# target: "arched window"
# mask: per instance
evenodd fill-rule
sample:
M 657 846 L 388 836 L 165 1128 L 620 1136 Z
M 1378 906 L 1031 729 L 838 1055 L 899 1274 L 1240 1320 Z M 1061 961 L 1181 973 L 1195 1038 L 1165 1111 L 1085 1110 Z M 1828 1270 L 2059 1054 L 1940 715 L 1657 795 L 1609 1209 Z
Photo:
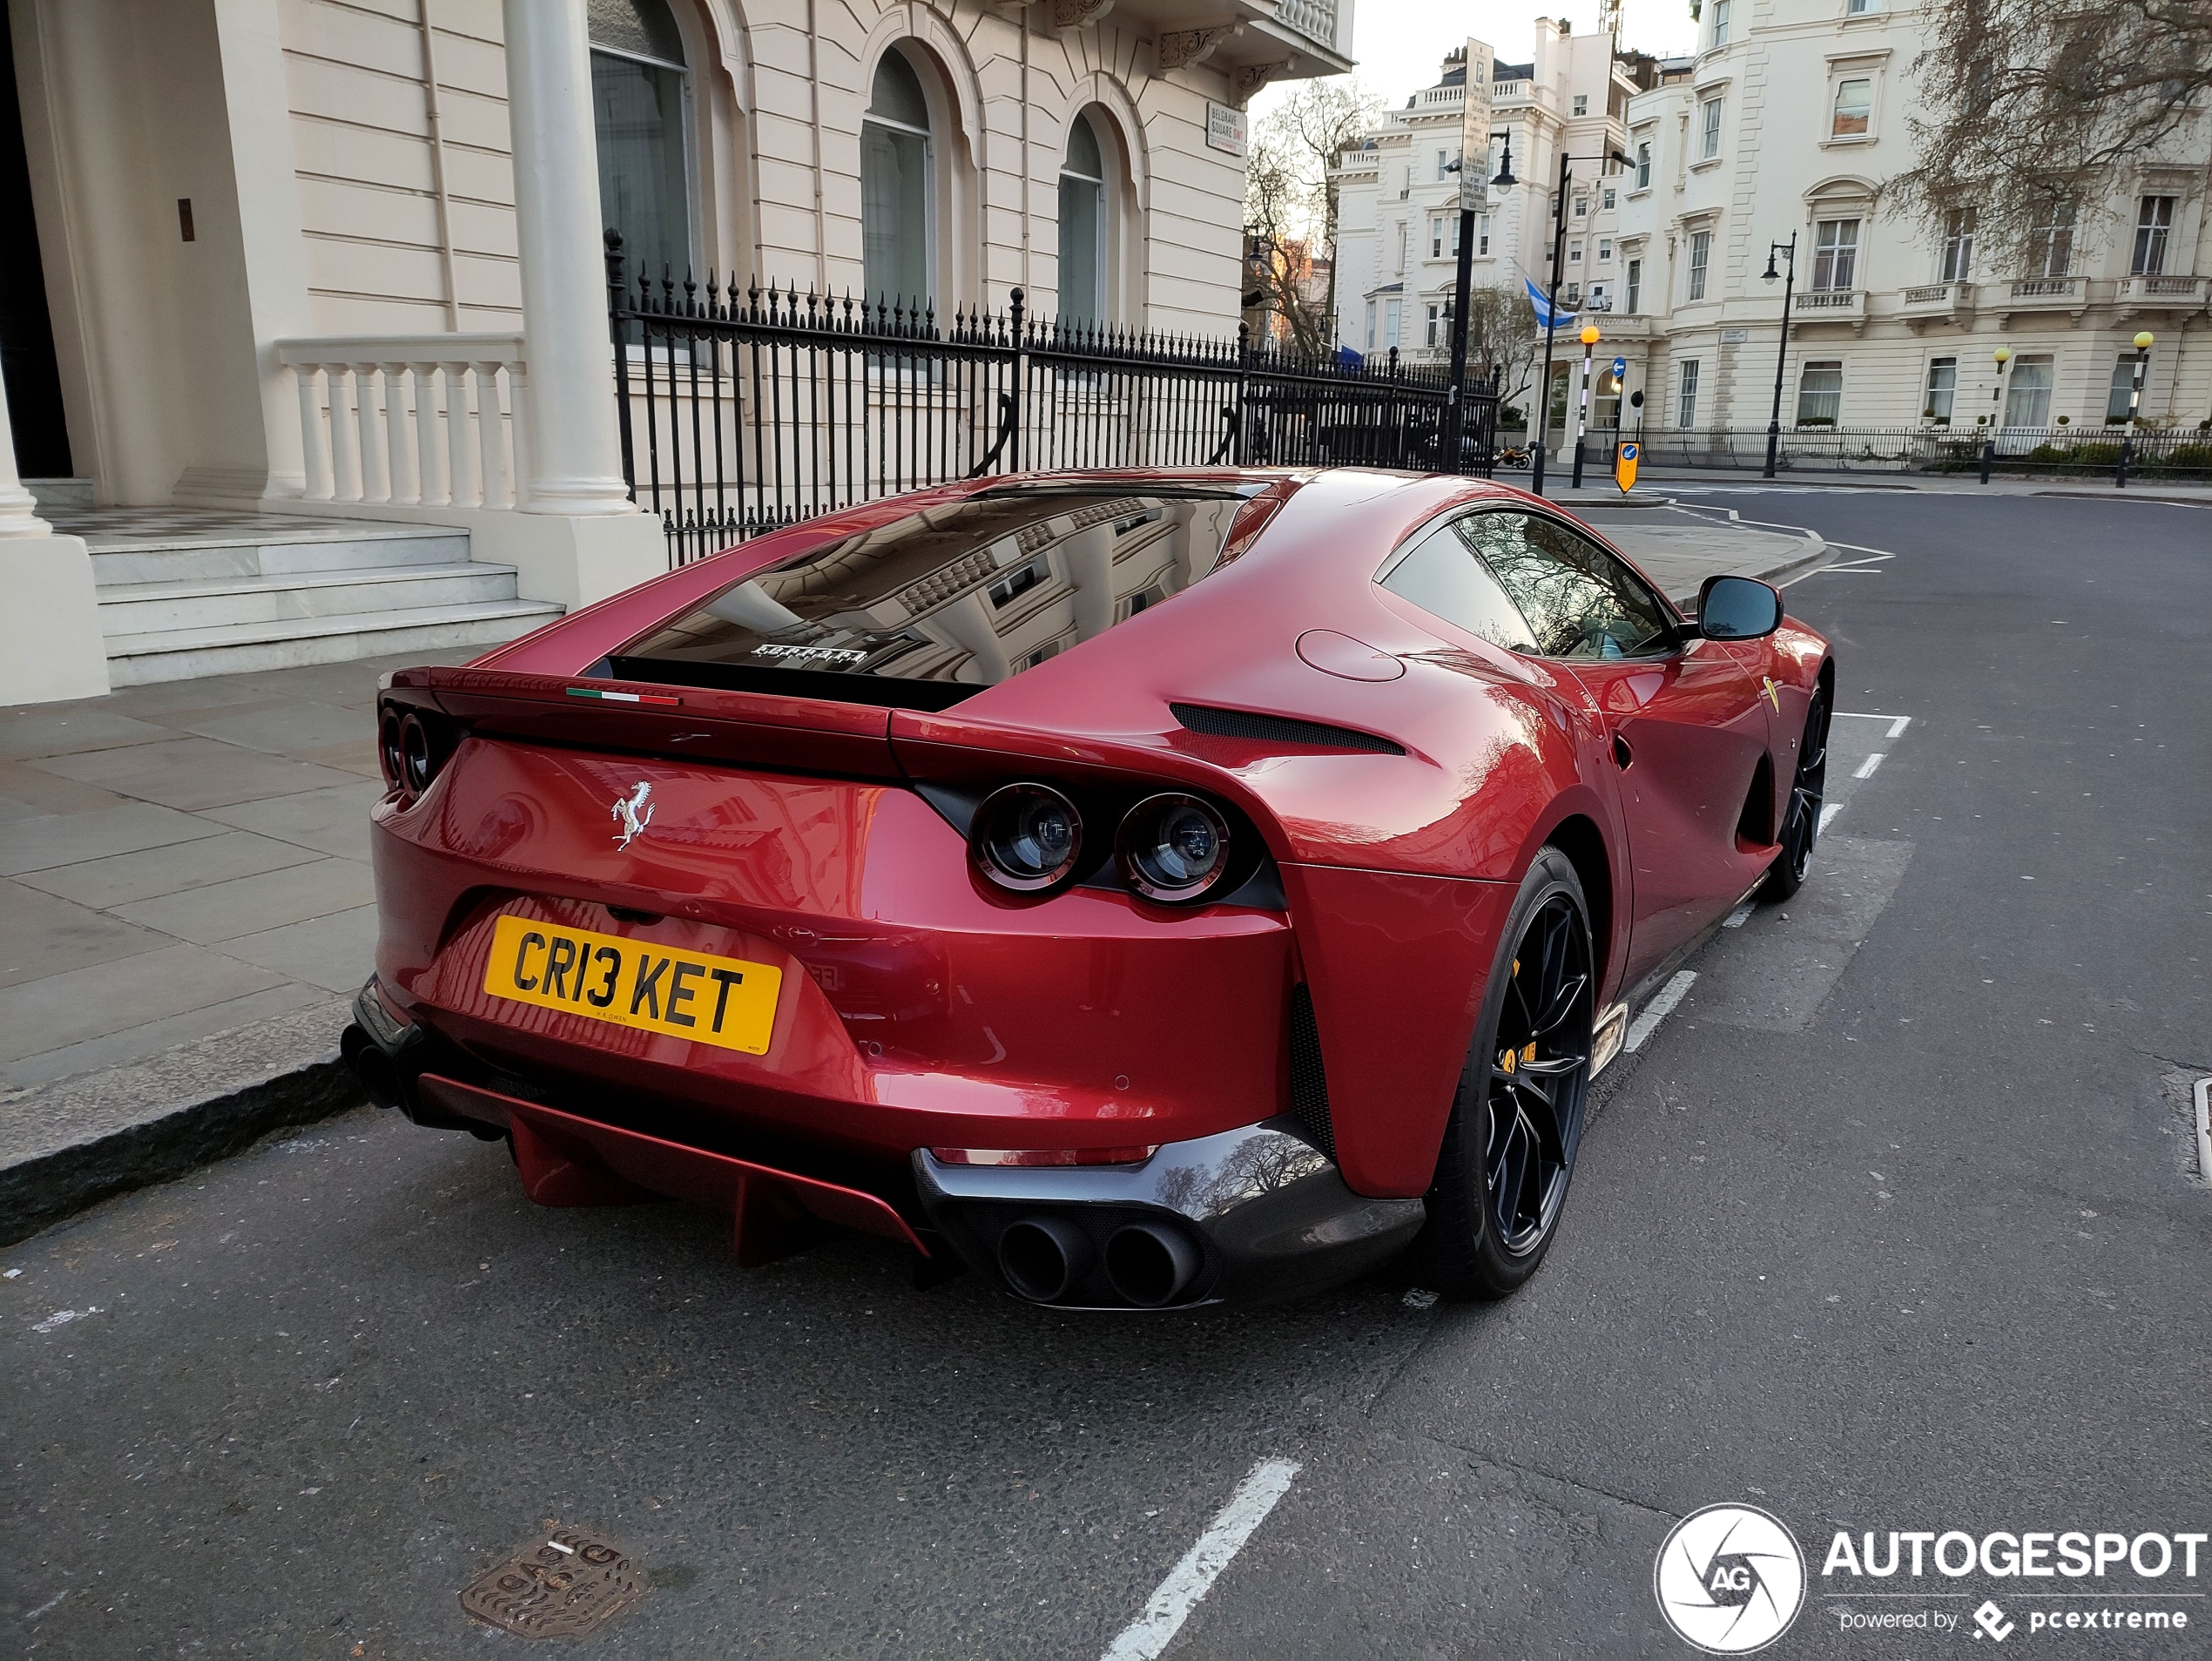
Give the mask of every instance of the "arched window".
M 930 110 L 914 66 L 895 48 L 885 52 L 875 71 L 870 103 L 863 117 L 861 140 L 864 280 L 867 300 L 911 307 L 934 300 L 934 159 Z
M 1059 314 L 1063 321 L 1093 322 L 1107 315 L 1108 235 L 1108 197 L 1106 162 L 1098 137 L 1087 114 L 1077 114 L 1071 125 L 1068 151 L 1059 177 Z
M 688 74 L 682 38 L 664 0 L 587 0 L 602 215 L 622 235 L 631 269 L 659 275 L 664 267 L 680 280 L 692 264 L 691 192 L 686 152 Z

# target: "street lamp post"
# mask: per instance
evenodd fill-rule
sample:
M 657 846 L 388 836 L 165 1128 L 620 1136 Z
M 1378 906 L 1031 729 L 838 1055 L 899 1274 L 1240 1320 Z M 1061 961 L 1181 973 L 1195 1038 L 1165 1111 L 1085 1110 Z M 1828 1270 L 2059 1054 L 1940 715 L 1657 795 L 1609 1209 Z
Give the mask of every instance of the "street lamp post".
M 1575 160 L 1617 162 L 1624 168 L 1633 164 L 1618 150 L 1608 150 L 1602 156 L 1575 158 L 1562 152 L 1560 158 L 1560 176 L 1554 202 L 1550 280 L 1547 296 L 1544 358 L 1537 405 L 1536 437 L 1532 461 L 1531 492 L 1542 495 L 1545 472 L 1554 327 L 1556 314 L 1567 227 L 1567 199 L 1571 179 L 1570 164 Z
M 2119 457 L 2114 488 L 2125 489 L 2133 456 L 2134 435 L 2146 380 L 2148 354 L 2155 337 L 2148 330 L 2137 333 L 2132 339 L 2137 353 L 2130 395 L 2128 422 Z
M 1466 405 L 1465 388 L 1474 241 L 1478 214 L 1467 191 L 1462 189 L 1460 212 L 1454 296 L 1452 318 L 1450 370 L 1447 407 L 1440 438 L 1439 469 L 1457 472 L 1461 465 Z M 1511 170 L 1510 136 L 1505 145 L 1500 172 L 1490 183 L 1497 188 L 1510 188 L 1518 183 Z M 1456 172 L 1464 167 L 1466 157 L 1450 166 Z
M 1587 431 L 1593 350 L 1601 337 L 1601 331 L 1594 325 L 1585 325 L 1580 332 L 1580 341 L 1585 346 L 1576 415 L 1576 429 L 1571 483 L 1576 490 L 1582 487 L 1585 468 L 1585 438 Z
M 1993 389 L 1993 402 L 1988 416 L 1979 468 L 1979 482 L 1985 485 L 1989 483 L 1995 454 L 1994 441 L 1998 426 L 2005 371 L 2012 355 L 2009 347 L 1999 346 L 1993 354 L 1996 368 L 1996 381 Z
M 1764 477 L 1770 479 L 1776 477 L 1780 430 L 1779 412 L 1784 377 L 1791 312 L 1794 285 L 1794 257 L 1798 234 L 1794 229 L 1788 243 L 1770 243 L 1769 263 L 1762 280 L 1770 283 L 1777 280 L 1776 257 L 1778 253 L 1785 258 L 1787 270 L 1780 339 L 1778 343 L 1774 388 Z

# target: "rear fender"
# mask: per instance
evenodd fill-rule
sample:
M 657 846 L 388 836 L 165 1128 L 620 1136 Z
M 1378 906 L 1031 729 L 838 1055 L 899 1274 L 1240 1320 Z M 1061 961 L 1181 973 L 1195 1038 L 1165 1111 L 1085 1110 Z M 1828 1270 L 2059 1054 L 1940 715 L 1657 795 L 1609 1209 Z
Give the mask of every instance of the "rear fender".
M 1622 994 L 1621 975 L 1627 962 L 1633 905 L 1633 869 L 1625 822 L 1612 780 L 1602 774 L 1602 788 L 1579 784 L 1561 793 L 1529 827 L 1524 836 L 1514 883 L 1515 889 L 1544 847 L 1557 844 L 1568 854 L 1581 876 L 1600 963 L 1598 1007 L 1602 1010 Z M 1572 820 L 1588 827 L 1588 835 L 1579 837 L 1561 834 Z M 1594 872 L 1590 868 L 1593 851 L 1602 865 Z
M 1427 1192 L 1503 922 L 1518 890 L 1508 883 L 1311 866 L 1290 866 L 1283 873 L 1318 1036 L 1336 1153 L 1346 1183 L 1356 1192 L 1373 1198 L 1414 1198 Z

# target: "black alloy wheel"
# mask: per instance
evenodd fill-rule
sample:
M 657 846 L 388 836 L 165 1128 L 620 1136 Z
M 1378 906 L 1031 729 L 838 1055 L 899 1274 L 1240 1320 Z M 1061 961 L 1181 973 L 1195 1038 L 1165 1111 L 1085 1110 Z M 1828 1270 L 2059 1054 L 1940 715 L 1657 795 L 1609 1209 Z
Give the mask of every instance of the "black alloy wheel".
M 1763 886 L 1763 898 L 1784 901 L 1796 894 L 1804 882 L 1819 832 L 1824 787 L 1831 713 L 1827 686 L 1817 685 L 1809 706 L 1806 723 L 1780 838 L 1781 850 Z
M 1564 894 L 1554 895 L 1530 922 L 1516 951 L 1490 1061 L 1485 1172 L 1491 1220 L 1504 1252 L 1517 1258 L 1533 1251 L 1547 1238 L 1563 1201 L 1580 1131 L 1590 1056 L 1593 991 L 1588 931 L 1574 902 Z
M 1559 850 L 1547 848 L 1534 863 L 1514 908 L 1504 938 L 1511 943 L 1494 972 L 1447 1131 L 1420 1254 L 1427 1285 L 1454 1298 L 1496 1298 L 1512 1292 L 1533 1273 L 1557 1229 L 1581 1133 L 1589 1080 L 1596 979 L 1587 905 L 1572 865 Z

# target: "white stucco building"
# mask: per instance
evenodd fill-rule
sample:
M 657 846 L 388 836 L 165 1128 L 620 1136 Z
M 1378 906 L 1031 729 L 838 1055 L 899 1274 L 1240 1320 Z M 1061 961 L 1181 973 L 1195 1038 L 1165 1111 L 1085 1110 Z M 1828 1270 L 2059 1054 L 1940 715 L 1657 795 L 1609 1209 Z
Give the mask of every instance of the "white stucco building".
M 0 701 L 82 695 L 119 681 L 499 638 L 659 571 L 665 555 L 654 521 L 629 501 L 620 472 L 602 228 L 619 228 L 633 261 L 819 291 L 1000 311 L 1020 287 L 1032 313 L 1233 338 L 1241 293 L 1242 107 L 1267 81 L 1349 68 L 1352 0 L 1231 0 L 1196 18 L 1164 0 L 819 3 L 811 0 L 8 0 L 0 191 L 12 230 L 0 307 L 11 433 L 0 424 L 0 609 L 14 637 Z M 142 557 L 181 550 L 198 515 L 250 516 L 223 559 Z M 321 552 L 278 553 L 283 515 L 313 517 Z M 166 531 L 144 520 L 130 559 L 115 543 L 118 512 L 167 513 Z
M 1524 278 L 1547 287 L 1550 273 L 1553 202 L 1561 148 L 1576 159 L 1571 165 L 1561 304 L 1602 310 L 1620 300 L 1624 269 L 1618 246 L 1622 175 L 1601 159 L 1624 145 L 1629 99 L 1662 73 L 1654 59 L 1618 51 L 1610 33 L 1572 34 L 1565 22 L 1538 18 L 1529 60 L 1491 63 L 1491 149 L 1484 178 L 1494 178 L 1509 143 L 1515 186 L 1489 189 L 1490 207 L 1477 219 L 1471 281 L 1521 293 Z M 1339 342 L 1363 354 L 1398 350 L 1401 358 L 1424 362 L 1449 355 L 1448 308 L 1456 279 L 1460 154 L 1469 48 L 1461 45 L 1445 57 L 1439 81 L 1389 113 L 1359 150 L 1345 152 L 1339 165 Z M 1477 64 L 1492 56 L 1488 46 L 1473 44 Z
M 1623 172 L 1576 163 L 1561 297 L 1604 331 L 1597 361 L 1629 361 L 1624 393 L 1645 392 L 1647 426 L 1699 431 L 1764 429 L 1772 405 L 1784 284 L 1762 281 L 1772 244 L 1798 238 L 1791 337 L 1783 365 L 1782 422 L 1849 429 L 1973 428 L 1980 416 L 2016 430 L 2101 429 L 2125 415 L 2140 329 L 2154 334 L 2141 418 L 2152 425 L 2193 427 L 2212 417 L 2212 248 L 2203 199 L 2212 169 L 2212 121 L 2168 152 L 2113 171 L 2100 198 L 2039 228 L 2021 269 L 1992 270 L 1969 206 L 1939 233 L 1893 208 L 1888 181 L 1910 166 L 1910 65 L 1925 45 L 1925 10 L 1878 0 L 1703 0 L 1696 55 L 1656 62 L 1540 18 L 1531 62 L 1494 65 L 1491 172 L 1509 135 L 1517 184 L 1479 221 L 1473 281 L 1511 287 L 1548 279 L 1551 194 L 1561 143 L 1576 157 L 1621 150 L 1632 164 Z M 1344 346 L 1422 361 L 1445 354 L 1454 268 L 1458 153 L 1467 52 L 1447 57 L 1442 78 L 1391 115 L 1342 165 L 1339 337 Z M 1562 333 L 1551 403 L 1556 431 L 1581 351 Z M 1609 376 L 1593 386 L 1595 422 L 1612 420 Z M 2013 354 L 2000 390 L 1994 349 Z
M 1630 99 L 1625 120 L 1635 169 L 1622 193 L 1617 251 L 1625 276 L 1614 316 L 1600 320 L 1609 347 L 1630 359 L 1629 387 L 1647 391 L 1646 422 L 1679 429 L 1764 429 L 1770 416 L 1784 286 L 1762 280 L 1772 244 L 1797 237 L 1795 303 L 1783 375 L 1782 423 L 1894 429 L 1942 424 L 1970 430 L 1992 410 L 2005 428 L 2095 429 L 2125 413 L 2138 330 L 2155 334 L 2141 415 L 2152 425 L 2193 427 L 2212 416 L 2204 192 L 2212 156 L 2212 123 L 2171 152 L 2114 171 L 2101 195 L 2037 228 L 2026 260 L 1998 269 L 1978 246 L 1972 204 L 1939 231 L 1892 210 L 1886 183 L 1911 165 L 1912 64 L 1925 44 L 1924 9 L 1865 0 L 1704 0 L 1699 50 L 1689 72 Z M 1994 350 L 2001 345 L 2013 354 L 2000 398 Z

